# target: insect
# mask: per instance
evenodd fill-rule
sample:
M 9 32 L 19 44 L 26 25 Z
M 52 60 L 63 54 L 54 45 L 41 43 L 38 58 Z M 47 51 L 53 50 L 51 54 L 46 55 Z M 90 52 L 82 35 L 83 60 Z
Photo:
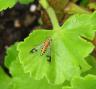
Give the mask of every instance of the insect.
M 50 46 L 50 44 L 52 40 L 50 37 L 49 39 L 48 39 L 45 41 L 41 50 L 41 55 L 45 55 L 44 54 L 49 46 Z

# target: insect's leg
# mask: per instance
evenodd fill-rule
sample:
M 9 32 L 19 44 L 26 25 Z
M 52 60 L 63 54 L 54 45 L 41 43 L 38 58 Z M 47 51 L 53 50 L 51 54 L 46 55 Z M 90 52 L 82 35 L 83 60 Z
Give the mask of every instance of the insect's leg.
M 50 62 L 51 62 L 51 47 L 49 45 L 46 56 L 47 57 L 47 61 Z
M 34 53 L 38 51 L 36 48 L 35 48 L 31 48 L 33 49 L 29 52 Z
M 33 53 L 34 53 L 40 50 L 41 49 L 41 45 L 39 45 L 37 46 L 33 48 L 32 48 L 30 52 Z
M 50 55 L 46 55 L 48 63 L 49 62 L 51 62 L 51 56 Z

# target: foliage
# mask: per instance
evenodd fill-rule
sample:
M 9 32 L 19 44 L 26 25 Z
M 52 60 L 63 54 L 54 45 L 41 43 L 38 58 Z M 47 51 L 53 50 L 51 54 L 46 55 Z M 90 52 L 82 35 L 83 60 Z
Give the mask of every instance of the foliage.
M 0 0 L 0 11 L 4 10 L 8 8 L 12 8 L 17 2 L 19 2 L 23 4 L 26 4 L 30 2 L 33 2 L 35 0 L 11 0 L 5 1 L 7 0 Z
M 32 77 L 28 76 L 28 74 L 25 74 L 20 63 L 18 59 L 18 55 L 13 57 L 13 60 L 11 56 L 11 55 L 15 55 L 18 54 L 17 48 L 17 44 L 13 45 L 10 49 L 9 47 L 7 53 L 8 53 L 5 59 L 6 60 L 5 63 L 9 69 L 12 76 L 11 78 L 5 74 L 1 68 L 0 69 L 0 88 L 5 89 L 34 89 L 32 88 L 36 89 L 40 88 L 38 89 L 46 89 L 44 88 L 49 89 L 62 89 L 62 87 L 61 87 L 62 85 L 56 85 L 58 86 L 47 84 L 49 83 L 45 80 L 47 79 L 43 79 L 38 81 L 33 79 Z
M 87 75 L 87 76 L 83 78 L 81 77 L 76 77 L 72 80 L 71 85 L 71 87 L 67 87 L 69 86 L 62 88 L 65 89 L 96 89 L 96 76 L 92 75 Z
M 90 54 L 91 54 L 94 48 L 94 44 L 93 46 L 92 41 L 94 39 L 96 30 L 96 14 L 95 12 L 91 14 L 76 14 L 72 16 L 61 26 L 59 26 L 59 24 L 54 13 L 54 11 L 45 0 L 40 0 L 40 3 L 47 12 L 51 20 L 53 27 L 53 29 L 49 30 L 43 29 L 39 29 L 35 30 L 26 37 L 24 41 L 16 43 L 9 48 L 7 50 L 5 60 L 5 66 L 10 69 L 9 70 L 9 71 L 12 76 L 12 77 L 7 76 L 1 68 L 0 69 L 0 88 L 5 89 L 33 89 L 31 88 L 38 89 L 88 89 L 96 89 L 96 67 L 94 59 Z M 2 1 L 1 10 L 5 9 L 9 7 L 11 8 L 17 1 L 16 0 L 12 1 L 9 0 L 9 3 L 3 2 Z M 19 0 L 21 1 L 19 2 L 24 4 L 31 1 L 32 0 L 30 0 L 26 2 L 26 0 Z M 5 4 L 4 8 L 3 4 Z
M 86 72 L 81 75 L 86 77 L 84 77 L 74 77 L 71 82 L 71 86 L 64 86 L 63 89 L 96 89 L 96 59 L 91 55 L 89 55 L 86 59 L 86 61 L 93 67 L 91 69 Z M 86 76 L 86 75 L 87 75 L 88 76 Z
M 4 0 L 0 0 L 0 11 L 5 10 L 5 9 L 13 7 L 17 1 L 15 0 L 7 0 L 9 1 Z
M 18 1 L 22 4 L 27 4 L 34 1 L 35 0 L 20 0 Z
M 66 80 L 71 80 L 73 76 L 79 76 L 81 73 L 86 71 L 90 69 L 90 67 L 84 59 L 86 57 L 91 53 L 94 47 L 89 41 L 88 40 L 91 40 L 92 40 L 95 34 L 95 30 L 96 24 L 95 25 L 96 18 L 95 20 L 96 13 L 94 13 L 90 15 L 85 14 L 79 15 L 75 15 L 68 19 L 63 26 L 62 26 L 56 30 L 41 30 L 43 31 L 37 30 L 32 32 L 24 41 L 19 44 L 18 49 L 19 53 L 19 57 L 20 61 L 23 66 L 25 73 L 28 73 L 37 79 L 42 79 L 43 77 L 47 77 L 48 81 L 50 81 L 53 83 L 57 84 L 62 83 Z M 50 46 L 49 51 L 45 52 L 45 54 L 44 55 L 40 55 L 44 40 L 45 42 L 47 38 L 51 38 L 52 40 Z M 31 53 L 31 50 L 34 48 L 38 49 L 37 50 L 37 52 L 33 53 Z M 51 56 L 51 62 L 48 62 L 48 58 L 45 56 L 47 55 Z M 73 46 L 76 45 L 75 47 Z M 85 39 L 83 38 L 87 38 Z

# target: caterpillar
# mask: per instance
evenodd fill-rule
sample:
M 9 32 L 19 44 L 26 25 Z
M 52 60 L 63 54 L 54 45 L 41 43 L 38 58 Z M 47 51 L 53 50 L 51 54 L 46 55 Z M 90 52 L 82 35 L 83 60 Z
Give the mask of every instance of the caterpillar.
M 48 39 L 45 41 L 43 46 L 41 50 L 41 55 L 45 55 L 43 54 L 45 53 L 47 49 L 50 45 L 52 39 L 48 38 L 50 39 Z

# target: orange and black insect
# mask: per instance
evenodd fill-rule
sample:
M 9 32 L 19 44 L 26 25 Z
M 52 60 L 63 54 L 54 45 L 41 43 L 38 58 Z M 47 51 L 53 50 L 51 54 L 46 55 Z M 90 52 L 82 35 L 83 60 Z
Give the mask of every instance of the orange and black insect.
M 48 39 L 45 41 L 43 46 L 41 50 L 41 55 L 45 55 L 44 54 L 49 46 L 50 46 L 50 44 L 52 40 L 53 39 L 48 38 L 50 39 Z

